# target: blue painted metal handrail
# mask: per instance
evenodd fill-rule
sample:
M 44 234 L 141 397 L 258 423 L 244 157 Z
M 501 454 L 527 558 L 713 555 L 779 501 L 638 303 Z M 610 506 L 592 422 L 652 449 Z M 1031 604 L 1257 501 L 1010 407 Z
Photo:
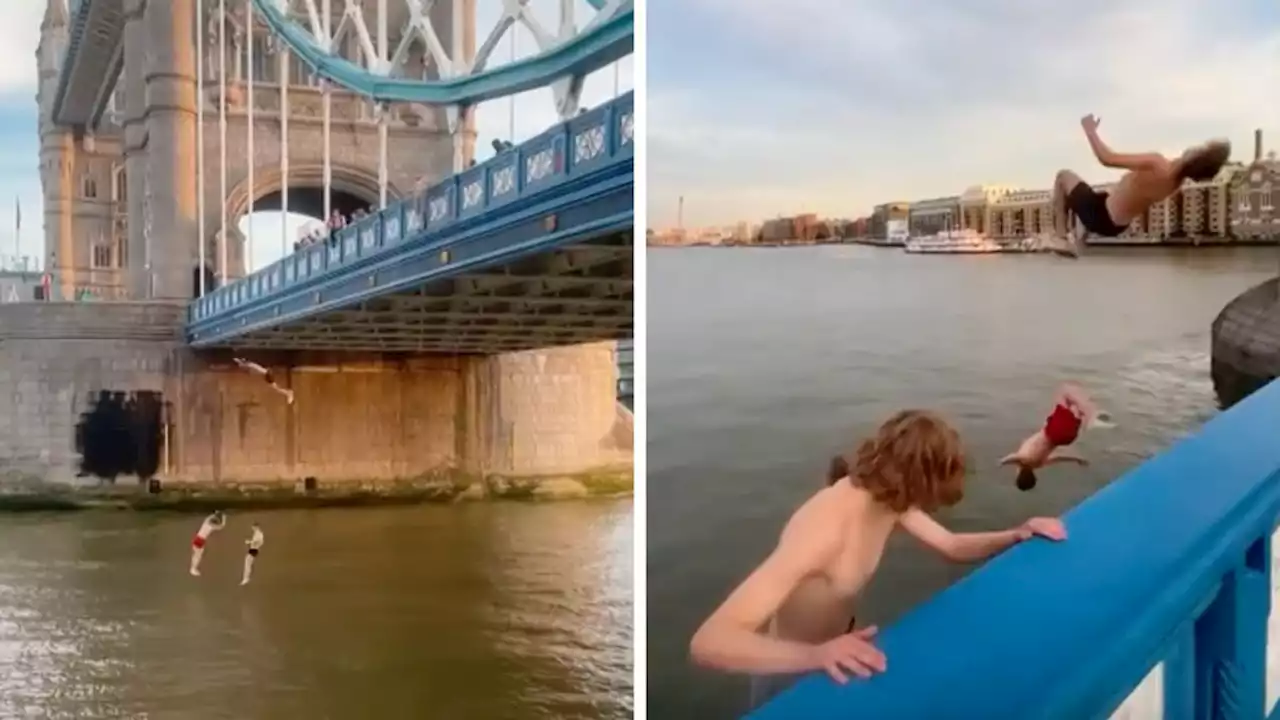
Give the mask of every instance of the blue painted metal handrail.
M 372 99 L 393 102 L 411 102 L 445 105 L 469 105 L 546 86 L 556 79 L 569 75 L 585 75 L 632 54 L 634 42 L 634 10 L 629 2 L 616 14 L 570 40 L 529 58 L 475 74 L 432 81 L 389 77 L 373 74 L 358 65 L 318 47 L 313 38 L 287 16 L 273 0 L 254 0 L 254 4 L 274 33 L 316 74 Z M 604 7 L 598 0 L 591 5 Z
M 262 269 L 192 301 L 188 314 L 191 325 L 213 323 L 234 313 L 271 302 L 284 294 L 308 288 L 338 275 L 385 259 L 398 250 L 431 246 L 457 230 L 482 221 L 486 216 L 530 205 L 566 189 L 618 171 L 619 166 L 629 166 L 634 157 L 634 95 L 627 93 L 463 172 L 334 233 L 333 237 L 302 249 Z
M 839 686 L 822 676 L 808 677 L 749 716 L 752 720 L 848 718 L 883 720 L 1002 720 L 1106 718 L 1157 664 L 1163 664 L 1163 718 L 1170 719 L 1256 720 L 1280 715 L 1265 705 L 1265 664 L 1271 588 L 1270 538 L 1280 517 L 1280 382 L 1275 382 L 1207 423 L 1200 432 L 1130 471 L 1065 515 L 1070 538 L 1064 543 L 1030 542 L 1009 551 L 907 614 L 877 639 L 888 659 L 888 671 L 872 680 Z

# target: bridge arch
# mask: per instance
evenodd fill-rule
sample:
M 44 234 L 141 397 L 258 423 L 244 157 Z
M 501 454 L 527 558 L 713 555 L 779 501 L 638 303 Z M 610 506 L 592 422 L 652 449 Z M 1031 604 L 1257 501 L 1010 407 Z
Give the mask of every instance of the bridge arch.
M 227 235 L 231 277 L 238 277 L 257 268 L 252 258 L 248 257 L 247 238 L 244 228 L 253 196 L 253 214 L 281 211 L 284 177 L 278 166 L 255 168 L 254 186 L 251 190 L 247 177 L 230 188 L 226 200 Z M 358 166 L 335 163 L 331 167 L 330 189 L 333 208 L 349 218 L 359 209 L 378 208 L 379 187 L 377 174 Z M 288 211 L 290 215 L 309 217 L 323 222 L 323 164 L 306 163 L 290 167 L 288 175 L 289 200 Z M 212 278 L 220 251 L 218 245 L 220 218 L 214 216 L 211 220 L 206 240 L 209 261 L 205 276 Z M 255 239 L 255 246 L 279 248 L 280 239 L 273 226 L 271 238 Z M 394 183 L 387 182 L 388 203 L 400 200 L 405 194 Z M 290 249 L 298 237 L 286 237 L 282 246 Z M 216 201 L 210 206 L 211 212 L 218 212 Z
M 247 177 L 231 188 L 225 201 L 230 228 L 236 228 L 240 219 L 248 212 L 252 193 L 254 211 L 280 211 L 284 178 L 279 166 L 268 168 L 256 168 L 252 192 Z M 352 165 L 332 163 L 330 189 L 333 207 L 348 216 L 360 208 L 377 207 L 379 198 L 378 175 L 364 168 Z M 323 219 L 323 165 L 311 163 L 290 167 L 288 175 L 289 201 L 289 212 Z M 402 197 L 402 191 L 389 181 L 387 186 L 388 202 L 394 202 Z

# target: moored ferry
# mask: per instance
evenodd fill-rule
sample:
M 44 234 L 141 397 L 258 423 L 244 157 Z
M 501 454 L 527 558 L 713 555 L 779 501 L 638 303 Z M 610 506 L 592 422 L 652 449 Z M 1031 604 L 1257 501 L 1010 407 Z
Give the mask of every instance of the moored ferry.
M 1008 252 L 1010 248 L 972 229 L 942 231 L 932 235 L 912 237 L 907 239 L 904 248 L 906 252 L 926 254 L 933 253 L 960 254 Z

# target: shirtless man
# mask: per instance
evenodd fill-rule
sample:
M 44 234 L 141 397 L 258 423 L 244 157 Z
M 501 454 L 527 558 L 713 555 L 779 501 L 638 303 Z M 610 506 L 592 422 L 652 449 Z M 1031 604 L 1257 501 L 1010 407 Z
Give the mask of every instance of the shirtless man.
M 1095 420 L 1098 415 L 1098 410 L 1079 386 L 1073 383 L 1066 383 L 1058 390 L 1053 410 L 1046 420 L 1045 425 L 1023 441 L 1017 450 L 1001 459 L 1000 465 L 1016 465 L 1019 469 L 1016 482 L 1018 489 L 1025 491 L 1033 489 L 1037 482 L 1035 471 L 1049 465 L 1068 462 L 1084 466 L 1089 463 L 1082 457 L 1058 450 L 1074 443 L 1083 429 Z
M 251 579 L 254 564 L 265 541 L 264 535 L 259 525 L 256 522 L 252 524 L 251 533 L 251 537 L 245 541 L 247 547 L 247 551 L 244 559 L 243 572 L 241 586 L 247 585 Z
M 294 394 L 293 390 L 280 387 L 275 381 L 271 372 L 266 368 L 256 363 L 238 357 L 233 359 L 236 364 L 241 368 L 260 375 L 264 377 L 265 381 L 275 390 L 285 396 L 288 404 L 292 404 L 294 400 Z
M 716 669 L 753 675 L 751 706 L 756 707 L 789 685 L 800 674 L 822 669 L 841 684 L 852 674 L 863 678 L 886 669 L 886 658 L 872 643 L 876 627 L 854 628 L 853 609 L 857 595 L 875 573 L 890 533 L 901 527 L 930 549 L 955 562 L 978 562 L 1036 534 L 1057 541 L 1066 537 L 1060 520 L 1037 517 L 1009 531 L 979 533 L 952 533 L 927 514 L 961 500 L 966 464 L 959 436 L 945 421 L 930 412 L 907 410 L 893 416 L 847 460 L 836 457 L 828 473 L 828 485 L 803 504 L 788 521 L 772 554 L 715 610 L 691 639 L 691 656 L 698 664 Z
M 1120 235 L 1132 221 L 1157 202 L 1174 194 L 1185 180 L 1206 181 L 1216 176 L 1230 156 L 1230 144 L 1225 141 L 1212 141 L 1188 149 L 1179 157 L 1170 159 L 1156 153 L 1125 154 L 1114 151 L 1101 140 L 1096 131 L 1101 121 L 1090 114 L 1081 119 L 1081 124 L 1096 158 L 1104 167 L 1128 170 L 1109 192 L 1096 191 L 1071 170 L 1062 170 L 1057 174 L 1054 185 L 1053 203 L 1056 243 L 1062 243 L 1061 253 L 1076 258 L 1083 249 L 1087 233 L 1111 238 Z M 1068 241 L 1068 211 L 1075 213 L 1084 229 L 1074 237 L 1074 243 Z
M 204 550 L 211 535 L 225 527 L 226 517 L 220 509 L 206 517 L 192 541 L 192 550 L 190 568 L 190 575 L 195 576 L 200 576 L 199 566 L 201 562 Z

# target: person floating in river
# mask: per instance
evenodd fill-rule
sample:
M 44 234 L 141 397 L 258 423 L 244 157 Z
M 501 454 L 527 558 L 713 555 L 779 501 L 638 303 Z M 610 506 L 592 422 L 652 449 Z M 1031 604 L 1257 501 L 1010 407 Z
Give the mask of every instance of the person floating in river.
M 225 514 L 219 510 L 206 517 L 193 539 L 190 568 L 190 575 L 195 576 L 201 576 L 199 568 L 205 548 L 211 535 L 225 527 L 226 519 Z
M 1088 466 L 1088 461 L 1081 456 L 1059 450 L 1073 444 L 1078 438 L 1082 430 L 1099 421 L 1100 413 L 1079 385 L 1072 383 L 1064 383 L 1055 395 L 1055 404 L 1043 427 L 1025 439 L 1015 451 L 1001 459 L 1000 465 L 1014 465 L 1018 467 L 1016 484 L 1019 489 L 1025 491 L 1033 489 L 1037 483 L 1036 470 L 1050 465 L 1062 463 L 1074 463 L 1081 466 Z
M 251 531 L 251 537 L 245 543 L 247 547 L 247 551 L 244 559 L 243 574 L 241 586 L 249 584 L 252 574 L 254 564 L 265 541 L 264 535 L 259 525 L 255 522 L 252 526 Z
M 1033 518 L 1010 530 L 955 534 L 928 514 L 961 501 L 966 473 L 965 455 L 958 433 L 940 417 L 927 411 L 907 410 L 895 414 L 851 454 L 832 459 L 826 484 L 791 516 L 771 554 L 729 596 L 698 629 L 690 643 L 691 658 L 700 666 L 752 675 L 751 704 L 755 708 L 786 687 L 799 674 L 821 670 L 842 684 L 852 676 L 865 677 L 886 670 L 886 656 L 873 644 L 876 627 L 855 628 L 853 610 L 857 597 L 877 569 L 889 535 L 899 527 L 942 556 L 954 562 L 978 562 L 1034 536 L 1062 541 L 1067 536 L 1063 524 L 1055 518 Z
M 236 364 L 241 368 L 262 376 L 265 380 L 273 389 L 286 397 L 288 404 L 292 404 L 294 400 L 294 393 L 292 389 L 283 388 L 276 383 L 273 374 L 266 368 L 256 363 L 238 357 L 233 359 Z

